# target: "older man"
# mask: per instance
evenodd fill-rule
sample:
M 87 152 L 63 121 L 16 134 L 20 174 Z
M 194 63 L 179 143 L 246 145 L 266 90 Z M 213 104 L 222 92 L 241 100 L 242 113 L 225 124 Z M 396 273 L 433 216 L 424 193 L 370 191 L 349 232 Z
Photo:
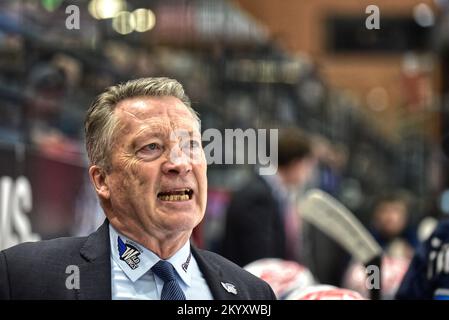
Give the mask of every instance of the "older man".
M 144 78 L 111 87 L 98 97 L 88 111 L 85 123 L 86 147 L 90 162 L 89 175 L 107 219 L 96 232 L 85 238 L 65 238 L 19 245 L 0 252 L 0 299 L 176 299 L 274 299 L 274 294 L 268 285 L 227 260 L 213 253 L 197 249 L 189 241 L 193 229 L 203 218 L 206 205 L 207 191 L 206 162 L 201 143 L 200 122 L 181 86 L 177 81 L 166 78 Z

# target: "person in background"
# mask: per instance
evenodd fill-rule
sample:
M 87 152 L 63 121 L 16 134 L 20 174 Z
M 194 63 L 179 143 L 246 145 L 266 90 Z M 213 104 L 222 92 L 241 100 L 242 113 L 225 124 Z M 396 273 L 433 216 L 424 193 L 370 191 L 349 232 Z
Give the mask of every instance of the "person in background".
M 75 113 L 68 109 L 64 109 L 65 99 L 68 85 L 67 76 L 64 70 L 50 62 L 46 61 L 38 63 L 31 68 L 27 80 L 27 93 L 24 128 L 26 133 L 25 142 L 35 146 L 40 152 L 48 157 L 64 161 L 74 162 L 80 164 L 82 163 L 82 145 L 80 137 L 82 119 Z
M 432 300 L 449 300 L 449 221 L 447 218 L 440 221 L 431 236 L 418 247 L 399 288 L 396 294 L 396 299 L 401 300 Z
M 288 128 L 280 132 L 278 144 L 278 169 L 275 175 L 262 175 L 254 174 L 246 185 L 234 193 L 227 211 L 222 251 L 223 255 L 239 265 L 244 266 L 251 262 L 264 258 L 277 258 L 301 262 L 301 222 L 296 209 L 296 199 L 298 194 L 304 187 L 311 177 L 315 167 L 315 163 L 309 139 L 299 128 Z
M 371 231 L 374 237 L 384 250 L 386 254 L 392 257 L 396 257 L 411 258 L 418 243 L 416 232 L 409 224 L 409 202 L 405 192 L 393 191 L 384 194 L 378 197 L 374 206 L 372 217 L 372 222 Z
M 449 300 L 449 219 L 446 217 L 440 220 L 435 227 L 432 226 L 424 228 L 432 230 L 430 236 L 426 238 L 421 229 L 421 242 L 416 251 L 405 275 L 395 297 L 398 300 Z M 449 134 L 444 134 L 442 144 L 442 150 L 447 158 L 449 155 Z M 421 223 L 421 227 L 426 218 Z M 427 225 L 429 220 L 427 216 Z

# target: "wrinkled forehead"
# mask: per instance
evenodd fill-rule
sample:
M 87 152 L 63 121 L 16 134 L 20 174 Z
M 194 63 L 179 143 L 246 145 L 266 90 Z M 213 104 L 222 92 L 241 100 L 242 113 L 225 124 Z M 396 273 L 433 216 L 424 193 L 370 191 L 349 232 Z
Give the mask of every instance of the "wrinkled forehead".
M 135 97 L 137 98 L 126 99 L 120 102 L 115 109 L 115 113 L 121 123 L 126 131 L 139 131 L 144 130 L 157 131 L 161 130 L 160 133 L 172 130 L 185 130 L 191 132 L 199 132 L 199 124 L 185 104 L 177 98 L 173 97 Z

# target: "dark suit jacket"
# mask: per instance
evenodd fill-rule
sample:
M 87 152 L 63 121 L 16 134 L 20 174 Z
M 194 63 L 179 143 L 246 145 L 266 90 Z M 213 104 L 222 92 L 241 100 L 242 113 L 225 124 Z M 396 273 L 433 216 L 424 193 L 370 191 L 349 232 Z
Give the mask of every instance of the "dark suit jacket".
M 87 237 L 81 237 L 61 238 L 52 240 L 21 244 L 0 252 L 0 299 L 111 299 L 111 279 L 110 244 L 107 220 L 98 230 Z M 268 284 L 237 266 L 219 255 L 192 247 L 192 252 L 208 284 L 214 298 L 219 300 L 236 299 L 275 299 L 275 295 Z M 66 281 L 70 274 L 65 272 L 68 265 L 78 266 L 80 271 L 80 289 L 67 289 Z M 231 283 L 237 288 L 237 294 L 235 295 L 226 291 L 220 282 Z
M 286 251 L 286 235 L 279 202 L 274 196 L 270 187 L 266 181 L 258 175 L 254 175 L 246 185 L 232 196 L 232 199 L 227 211 L 223 244 L 221 253 L 227 258 L 239 265 L 244 266 L 249 263 L 262 258 L 273 258 L 288 259 Z

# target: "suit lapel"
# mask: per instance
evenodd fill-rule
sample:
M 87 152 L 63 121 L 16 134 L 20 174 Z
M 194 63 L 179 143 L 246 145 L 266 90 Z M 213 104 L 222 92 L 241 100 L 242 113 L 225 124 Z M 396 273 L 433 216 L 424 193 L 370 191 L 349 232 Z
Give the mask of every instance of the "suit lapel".
M 78 295 L 78 299 L 86 300 L 90 299 L 103 300 L 111 300 L 111 268 L 110 255 L 109 224 L 107 219 L 102 226 L 95 232 L 89 236 L 80 250 L 81 255 L 85 261 L 80 267 L 80 289 L 77 291 Z
M 89 236 L 80 250 L 81 255 L 85 261 L 80 267 L 80 289 L 76 291 L 78 299 L 85 300 L 110 300 L 112 296 L 111 291 L 111 267 L 109 229 L 109 221 L 106 219 L 102 226 L 95 232 Z M 226 278 L 219 264 L 211 260 L 204 257 L 200 250 L 192 246 L 192 253 L 195 258 L 202 273 L 210 289 L 215 300 L 238 300 L 243 299 L 237 284 Z
M 215 300 L 238 300 L 242 299 L 239 288 L 238 288 L 237 284 L 230 281 L 225 276 L 219 264 L 204 258 L 200 250 L 192 246 L 192 253 L 195 258 L 198 265 L 208 285 Z M 232 293 L 232 287 L 234 287 L 236 294 Z

